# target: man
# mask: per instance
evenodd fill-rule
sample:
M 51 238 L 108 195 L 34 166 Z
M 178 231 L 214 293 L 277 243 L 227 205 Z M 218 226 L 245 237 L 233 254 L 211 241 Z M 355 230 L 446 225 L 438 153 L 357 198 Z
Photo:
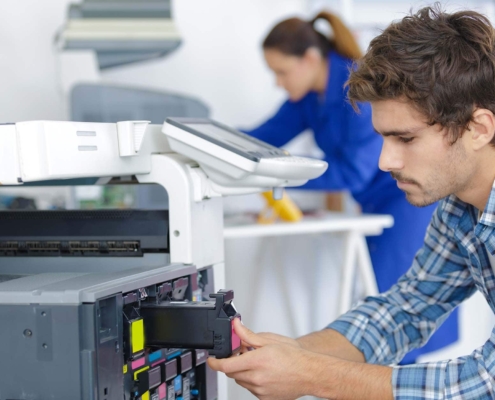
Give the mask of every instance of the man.
M 477 290 L 481 291 L 495 312 L 495 303 L 495 184 L 495 37 L 493 28 L 484 16 L 470 11 L 446 14 L 437 7 L 424 9 L 393 24 L 371 42 L 368 52 L 351 75 L 348 85 L 350 102 L 371 101 L 375 129 L 384 139 L 379 168 L 391 173 L 412 204 L 422 206 L 441 200 L 428 228 L 423 247 L 418 252 L 409 271 L 387 293 L 369 298 L 322 330 L 295 340 L 274 334 L 254 334 L 237 322 L 235 328 L 247 349 L 252 346 L 255 350 L 224 360 L 209 359 L 209 366 L 224 372 L 261 399 L 294 399 L 306 394 L 333 399 L 491 399 L 495 397 L 495 331 L 485 345 L 462 358 L 431 363 L 395 366 L 407 351 L 422 345 L 455 307 Z

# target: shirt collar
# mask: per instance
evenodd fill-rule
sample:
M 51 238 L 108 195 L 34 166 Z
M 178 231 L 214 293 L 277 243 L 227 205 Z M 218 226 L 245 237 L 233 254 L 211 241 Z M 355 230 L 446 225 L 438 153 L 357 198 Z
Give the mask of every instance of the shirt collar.
M 477 217 L 478 213 L 474 206 L 464 202 L 454 195 L 450 195 L 443 200 L 441 204 L 442 218 L 450 228 L 456 229 L 465 214 L 469 214 Z M 478 223 L 486 226 L 495 227 L 495 181 L 494 181 L 486 206 L 480 219 L 476 218 L 475 219 Z
M 481 224 L 492 227 L 495 227 L 495 181 L 494 181 L 488 200 L 482 215 L 479 221 Z

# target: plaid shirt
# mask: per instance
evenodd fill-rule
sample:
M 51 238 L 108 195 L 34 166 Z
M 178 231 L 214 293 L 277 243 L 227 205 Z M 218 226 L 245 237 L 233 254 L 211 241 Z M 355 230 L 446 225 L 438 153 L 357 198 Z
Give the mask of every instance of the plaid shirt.
M 398 363 L 408 351 L 423 345 L 435 330 L 458 304 L 472 295 L 476 289 L 482 293 L 495 313 L 495 274 L 491 267 L 487 251 L 495 254 L 495 183 L 485 209 L 478 223 L 478 209 L 463 202 L 453 195 L 442 200 L 432 218 L 426 234 L 423 247 L 417 253 L 410 270 L 386 293 L 368 298 L 328 326 L 344 335 L 354 345 L 362 351 L 368 363 L 388 365 Z M 402 400 L 427 399 L 495 399 L 495 328 L 489 340 L 469 355 L 457 359 L 404 366 L 394 366 L 392 380 L 394 398 Z

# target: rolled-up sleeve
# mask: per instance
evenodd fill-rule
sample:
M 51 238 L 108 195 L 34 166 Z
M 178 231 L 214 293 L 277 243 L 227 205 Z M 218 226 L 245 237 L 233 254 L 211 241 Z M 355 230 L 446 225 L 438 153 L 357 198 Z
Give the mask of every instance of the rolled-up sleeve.
M 392 379 L 394 398 L 398 400 L 443 399 L 483 400 L 493 399 L 495 394 L 495 329 L 489 340 L 481 347 L 468 356 L 452 360 L 445 361 L 394 367 Z

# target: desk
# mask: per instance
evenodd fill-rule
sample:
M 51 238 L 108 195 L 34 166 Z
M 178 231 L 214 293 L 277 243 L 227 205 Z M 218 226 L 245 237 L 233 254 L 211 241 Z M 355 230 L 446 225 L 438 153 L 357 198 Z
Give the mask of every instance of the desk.
M 293 235 L 320 235 L 324 233 L 335 233 L 344 235 L 343 256 L 340 268 L 341 272 L 337 310 L 339 315 L 348 310 L 351 306 L 353 299 L 353 286 L 358 274 L 360 274 L 365 296 L 377 294 L 378 292 L 366 242 L 365 237 L 370 235 L 380 235 L 384 229 L 393 226 L 393 217 L 386 215 L 348 215 L 340 213 L 326 212 L 311 216 L 304 217 L 302 221 L 296 223 L 278 222 L 267 225 L 258 224 L 254 222 L 238 221 L 225 219 L 224 237 L 226 241 L 259 237 L 279 237 Z M 249 289 L 252 294 L 252 300 L 248 309 L 240 309 L 239 311 L 249 317 L 253 317 L 254 308 L 259 299 L 258 290 L 260 283 L 256 282 L 262 274 L 263 264 L 262 260 L 265 253 L 275 245 L 268 240 L 263 240 L 256 258 Z M 285 312 L 287 316 L 292 316 L 291 307 L 291 289 L 286 281 L 286 275 L 280 257 L 274 265 L 275 271 L 280 280 L 281 291 L 286 307 Z M 297 321 L 290 317 L 290 330 L 291 336 L 297 336 L 301 333 L 297 327 Z M 316 288 L 320 279 L 319 273 L 315 271 L 314 276 Z M 277 254 L 287 250 L 282 247 Z M 316 314 L 318 305 L 312 308 Z M 315 324 L 315 318 L 313 318 L 313 328 Z M 230 269 L 228 264 L 225 269 Z M 319 268 L 323 268 L 322 263 Z
M 393 226 L 393 217 L 386 215 L 348 215 L 340 213 L 325 212 L 312 216 L 307 216 L 298 223 L 277 222 L 269 225 L 258 225 L 253 218 L 226 219 L 224 225 L 225 251 L 225 272 L 225 286 L 235 291 L 235 303 L 247 326 L 255 331 L 271 331 L 293 337 L 297 337 L 322 328 L 338 315 L 348 310 L 355 298 L 353 294 L 356 277 L 360 274 L 364 296 L 378 293 L 365 236 L 382 234 L 383 229 Z M 240 400 L 255 400 L 253 396 L 230 380 L 225 398 Z M 339 279 L 334 279 L 334 275 L 339 275 Z

